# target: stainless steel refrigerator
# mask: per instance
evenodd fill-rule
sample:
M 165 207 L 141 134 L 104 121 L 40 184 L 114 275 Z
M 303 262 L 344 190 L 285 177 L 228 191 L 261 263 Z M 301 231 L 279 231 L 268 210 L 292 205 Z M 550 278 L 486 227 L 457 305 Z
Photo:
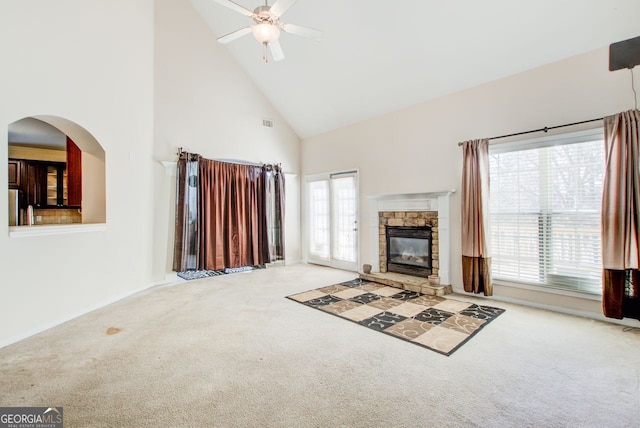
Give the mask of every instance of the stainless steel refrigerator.
M 15 226 L 19 225 L 19 218 L 20 220 L 19 211 L 19 191 L 15 189 L 9 189 L 9 201 L 8 205 L 9 209 L 9 226 Z

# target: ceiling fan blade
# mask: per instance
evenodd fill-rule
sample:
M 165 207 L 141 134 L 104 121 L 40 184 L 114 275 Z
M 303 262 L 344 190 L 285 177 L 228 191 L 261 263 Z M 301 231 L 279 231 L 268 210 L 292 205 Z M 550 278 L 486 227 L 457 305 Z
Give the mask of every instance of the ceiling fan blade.
M 218 38 L 217 41 L 223 44 L 225 44 L 237 39 L 243 36 L 252 32 L 252 27 L 250 26 L 251 27 L 246 27 L 232 32 Z
M 292 24 L 282 24 L 281 28 L 284 31 L 293 34 L 309 38 L 318 41 L 322 40 L 323 36 L 323 32 L 316 30 L 307 28 Z
M 284 54 L 280 44 L 278 40 L 275 40 L 271 42 L 270 41 L 269 46 L 273 60 L 276 61 L 280 61 L 284 59 Z
M 246 16 L 253 17 L 253 12 L 238 4 L 233 1 L 229 0 L 214 0 L 215 2 L 219 4 L 227 7 L 233 10 Z
M 270 12 L 278 17 L 282 16 L 297 0 L 279 0 L 274 4 L 270 7 Z

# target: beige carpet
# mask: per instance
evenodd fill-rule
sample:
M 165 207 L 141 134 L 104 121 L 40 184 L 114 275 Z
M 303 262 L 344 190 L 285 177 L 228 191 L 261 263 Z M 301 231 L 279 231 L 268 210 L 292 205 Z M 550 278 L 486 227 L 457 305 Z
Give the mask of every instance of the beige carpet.
M 476 337 L 448 357 L 309 308 L 283 297 L 352 279 L 353 273 L 301 265 L 188 281 L 175 286 L 153 289 L 0 350 L 0 406 L 63 406 L 67 427 L 210 426 L 228 427 L 261 426 L 323 427 L 328 426 L 370 427 L 374 426 L 609 427 L 637 427 L 640 419 L 640 334 L 616 325 L 481 299 L 463 299 L 508 309 Z

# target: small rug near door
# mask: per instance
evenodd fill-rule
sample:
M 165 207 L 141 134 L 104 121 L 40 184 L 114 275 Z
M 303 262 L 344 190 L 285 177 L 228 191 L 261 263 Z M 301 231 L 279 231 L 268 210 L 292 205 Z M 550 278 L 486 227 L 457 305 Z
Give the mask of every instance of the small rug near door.
M 351 281 L 341 283 L 287 296 L 290 299 L 308 306 L 362 325 L 367 327 L 430 349 L 439 353 L 449 356 L 494 319 L 504 312 L 504 309 L 479 305 L 441 297 L 424 295 L 413 291 L 403 290 L 364 280 L 356 279 Z
M 177 276 L 181 278 L 186 280 L 190 280 L 206 278 L 214 276 L 223 275 L 226 273 L 220 269 L 219 271 L 213 270 L 192 270 L 190 271 L 177 272 Z
M 226 268 L 222 270 L 193 270 L 189 271 L 177 272 L 177 276 L 181 278 L 186 280 L 190 280 L 206 278 L 215 276 L 248 271 L 263 268 L 263 266 L 242 266 L 244 267 L 232 268 Z

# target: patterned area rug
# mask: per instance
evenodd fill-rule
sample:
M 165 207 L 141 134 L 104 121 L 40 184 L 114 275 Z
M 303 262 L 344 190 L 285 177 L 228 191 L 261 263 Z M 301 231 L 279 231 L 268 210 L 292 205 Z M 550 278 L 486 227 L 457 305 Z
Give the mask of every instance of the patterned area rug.
M 430 349 L 436 352 L 449 356 L 494 319 L 504 312 L 504 309 L 479 305 L 441 297 L 424 295 L 420 293 L 396 288 L 360 279 L 324 287 L 292 295 L 286 297 L 302 304 L 357 323 L 367 327 Z

